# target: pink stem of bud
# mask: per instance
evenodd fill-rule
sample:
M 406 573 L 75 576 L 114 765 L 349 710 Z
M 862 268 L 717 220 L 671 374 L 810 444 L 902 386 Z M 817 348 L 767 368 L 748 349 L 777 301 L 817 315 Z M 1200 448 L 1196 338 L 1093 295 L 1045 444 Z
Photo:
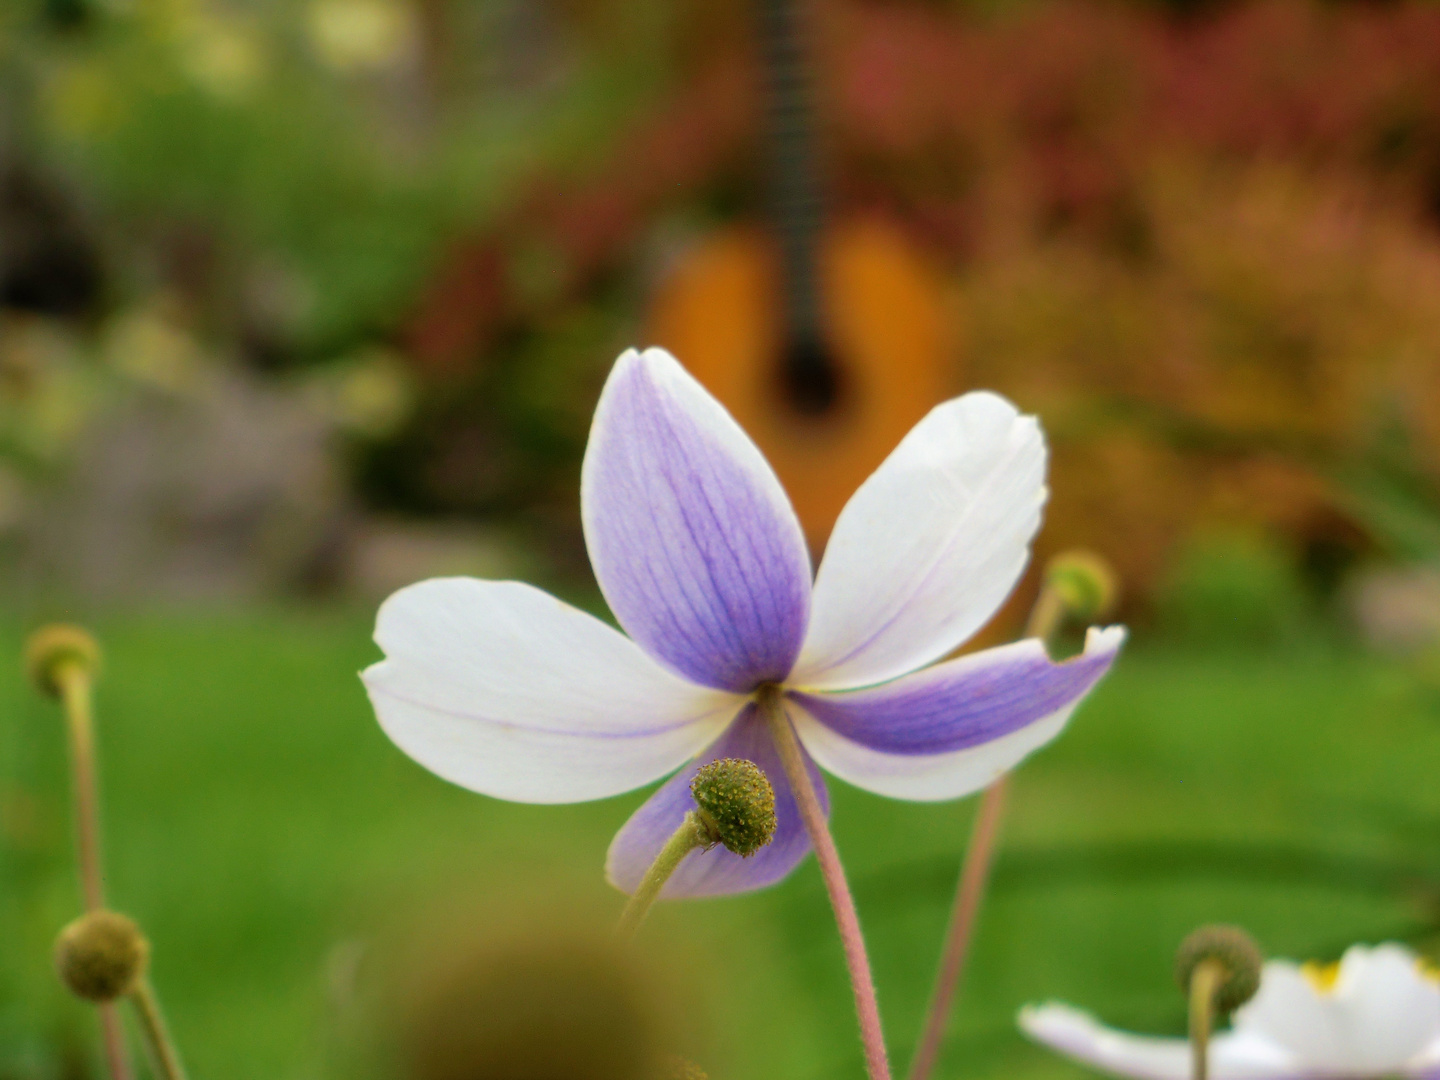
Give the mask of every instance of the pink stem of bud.
M 1004 809 L 1009 776 L 1002 775 L 984 790 L 962 866 L 960 877 L 947 928 L 941 962 L 917 1048 L 908 1073 L 908 1080 L 927 1080 L 937 1060 L 949 1018 L 969 954 L 974 928 L 988 883 Z M 1025 636 L 1047 641 L 1059 629 L 1066 613 L 1063 596 L 1047 582 L 1041 589 L 1027 621 Z
M 968 956 L 974 928 L 987 883 L 1003 812 L 1007 783 L 1003 775 L 983 793 L 964 861 L 942 952 L 942 959 L 919 1043 L 908 1074 L 909 1080 L 925 1080 L 933 1069 L 942 1044 L 948 1020 Z

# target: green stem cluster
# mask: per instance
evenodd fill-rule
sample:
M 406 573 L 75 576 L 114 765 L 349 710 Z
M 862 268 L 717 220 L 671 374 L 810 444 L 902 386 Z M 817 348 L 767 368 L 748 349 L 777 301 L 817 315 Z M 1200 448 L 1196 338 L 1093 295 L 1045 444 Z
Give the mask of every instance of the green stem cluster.
M 93 713 L 93 685 L 96 662 L 93 641 L 81 631 L 66 627 L 41 631 L 31 643 L 35 654 L 31 658 L 40 687 L 53 693 L 60 701 L 67 728 L 75 820 L 77 865 L 85 910 L 92 913 L 105 910 L 97 757 Z M 177 1049 L 165 1025 L 152 985 L 142 977 L 127 994 L 134 1006 L 156 1075 L 164 1080 L 187 1080 Z M 109 1000 L 97 1003 L 108 1071 L 112 1080 L 133 1080 L 123 1030 L 116 1002 Z M 45 657 L 49 644 L 50 660 Z

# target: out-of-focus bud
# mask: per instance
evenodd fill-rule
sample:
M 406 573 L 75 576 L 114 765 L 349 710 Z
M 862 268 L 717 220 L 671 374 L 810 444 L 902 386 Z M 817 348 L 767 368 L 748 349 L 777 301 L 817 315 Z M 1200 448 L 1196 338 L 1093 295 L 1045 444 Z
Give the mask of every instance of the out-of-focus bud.
M 775 832 L 776 824 L 774 791 L 764 772 L 752 761 L 736 758 L 725 758 L 708 763 L 700 768 L 691 782 L 691 791 L 697 805 L 697 816 L 712 844 L 719 843 L 742 857 L 749 857 L 769 843 Z
M 1060 553 L 1048 562 L 1045 572 L 1045 584 L 1057 594 L 1064 606 L 1067 615 L 1076 622 L 1089 623 L 1104 617 L 1115 607 L 1119 597 L 1118 579 L 1110 564 L 1099 555 L 1089 551 L 1077 549 Z
M 126 916 L 105 909 L 88 913 L 64 927 L 57 938 L 54 952 L 56 966 L 62 982 L 77 996 L 93 1002 L 107 1002 L 127 994 L 144 974 L 148 962 L 149 944 L 135 922 Z
M 632 959 L 613 943 L 548 935 L 543 939 L 525 939 L 451 959 L 450 967 L 430 984 L 415 1006 L 403 1046 L 405 1073 L 411 1080 L 637 1080 L 665 1076 L 665 1057 L 656 1045 L 662 1040 L 660 1006 Z
M 669 1060 L 669 1066 L 664 1080 L 709 1080 L 708 1073 L 698 1065 L 688 1059 L 679 1057 L 674 1057 Z
M 1190 994 L 1195 971 L 1202 963 L 1213 962 L 1220 968 L 1222 975 L 1215 987 L 1212 1004 L 1217 1014 L 1228 1014 L 1253 997 L 1259 987 L 1263 960 L 1262 952 L 1252 938 L 1242 929 L 1227 925 L 1208 925 L 1195 930 L 1180 945 L 1176 959 L 1176 977 L 1183 993 Z
M 26 642 L 24 653 L 27 673 L 32 682 L 41 692 L 58 698 L 63 691 L 59 679 L 60 671 L 69 664 L 75 666 L 92 676 L 99 671 L 100 650 L 93 636 L 80 627 L 64 624 L 52 624 L 35 631 Z

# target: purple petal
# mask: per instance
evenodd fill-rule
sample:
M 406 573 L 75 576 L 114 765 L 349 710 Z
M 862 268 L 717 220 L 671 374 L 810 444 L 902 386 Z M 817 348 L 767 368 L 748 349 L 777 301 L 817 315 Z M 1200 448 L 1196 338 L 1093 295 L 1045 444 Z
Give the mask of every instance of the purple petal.
M 1058 734 L 1081 699 L 1107 671 L 1125 638 L 1123 627 L 1090 630 L 1085 654 L 1062 663 L 1053 663 L 1035 638 L 952 660 L 873 688 L 842 692 L 791 692 L 797 709 L 796 730 L 807 749 L 824 769 L 867 790 L 897 798 L 931 800 L 957 797 L 983 787 Z
M 695 804 L 688 788 L 697 769 L 706 762 L 725 757 L 746 758 L 756 763 L 768 777 L 775 791 L 777 828 L 771 843 L 745 859 L 720 846 L 687 856 L 661 893 L 666 898 L 711 896 L 749 891 L 771 885 L 787 876 L 810 850 L 811 845 L 775 746 L 755 706 L 751 704 L 707 751 L 661 787 L 635 812 L 616 836 L 607 855 L 606 874 L 611 883 L 627 894 L 632 893 L 660 850 Z M 825 812 L 829 812 L 828 792 L 815 763 L 809 762 L 810 776 Z
M 927 755 L 969 748 L 999 738 L 1048 715 L 1082 695 L 1106 672 L 1116 653 L 1105 649 L 1062 663 L 1052 662 L 1036 639 L 960 658 L 871 689 L 837 693 L 795 694 L 810 715 L 844 737 L 889 754 Z
M 652 348 L 642 355 L 630 350 L 616 362 L 597 407 L 582 474 L 582 518 L 591 561 L 604 596 L 622 627 L 651 654 L 691 680 L 707 686 L 744 692 L 763 682 L 783 680 L 796 660 L 809 618 L 810 566 L 800 526 L 778 481 L 757 448 L 720 405 L 668 354 Z

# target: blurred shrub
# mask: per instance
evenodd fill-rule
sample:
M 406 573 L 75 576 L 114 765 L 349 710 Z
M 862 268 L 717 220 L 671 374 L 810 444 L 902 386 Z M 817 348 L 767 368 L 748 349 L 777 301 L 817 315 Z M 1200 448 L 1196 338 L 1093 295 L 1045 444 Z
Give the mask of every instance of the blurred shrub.
M 1094 547 L 1113 559 L 1143 608 L 1177 542 L 1207 522 L 1242 520 L 1285 537 L 1316 584 L 1329 591 L 1354 559 L 1390 542 L 1339 478 L 1370 453 L 1382 427 L 1396 421 L 1408 434 L 1414 468 L 1440 476 L 1440 242 L 1440 10 L 1426 5 L 1337 6 L 1282 0 L 1228 6 L 1178 21 L 1155 9 L 1066 2 L 1021 4 L 981 17 L 941 5 L 836 2 L 819 7 L 819 67 L 837 208 L 883 209 L 954 272 L 963 351 L 956 359 L 956 385 L 997 387 L 1043 415 L 1055 442 L 1054 493 L 1043 545 Z M 635 263 L 635 239 L 659 213 L 683 229 L 719 208 L 762 207 L 761 102 L 744 20 L 733 20 L 708 37 L 686 32 L 713 22 L 696 7 L 677 8 L 677 38 L 691 43 L 685 86 L 590 168 L 588 182 L 542 185 L 515 209 L 512 225 L 459 239 L 423 293 L 409 341 L 433 371 L 496 372 L 512 354 L 516 330 L 558 340 L 570 333 L 568 313 L 616 294 L 613 283 Z M 518 285 L 537 250 L 547 254 L 544 297 Z M 585 426 L 572 419 L 569 442 L 579 450 Z
M 1273 540 L 1248 530 L 1212 530 L 1199 533 L 1185 543 L 1160 588 L 1158 603 L 1161 626 L 1196 644 L 1238 647 L 1278 644 L 1295 632 L 1303 615 L 1305 599 L 1292 554 Z
M 1411 470 L 1440 475 L 1440 445 L 1425 438 L 1435 373 L 1440 367 L 1440 244 L 1360 187 L 1279 165 L 1222 166 L 1172 159 L 1156 163 L 1138 187 L 1136 211 L 1146 225 L 1147 249 L 1140 259 L 1065 237 L 1028 239 L 1005 244 L 971 266 L 959 289 L 969 325 L 967 381 L 1000 389 L 1044 416 L 1056 450 L 1046 545 L 1084 544 L 1106 552 L 1143 597 L 1156 581 L 1175 542 L 1204 523 L 1243 520 L 1286 537 L 1327 590 L 1351 560 L 1374 549 L 1397 551 L 1372 499 L 1361 501 L 1347 477 L 1372 455 L 1396 423 L 1411 434 L 1406 451 Z
M 816 48 L 835 207 L 885 211 L 951 270 L 963 352 L 955 358 L 956 387 L 994 386 L 1044 417 L 1055 446 L 1053 496 L 1043 547 L 1090 546 L 1112 559 L 1142 609 L 1180 540 L 1211 524 L 1238 521 L 1284 539 L 1313 583 L 1328 591 L 1362 554 L 1414 555 L 1414 534 L 1368 463 L 1398 429 L 1407 470 L 1434 488 L 1440 456 L 1440 7 L 1257 0 L 1174 18 L 1157 9 L 1074 2 L 1004 4 L 984 15 L 947 5 L 836 0 L 817 6 Z M 595 392 L 610 356 L 633 337 L 644 286 L 706 219 L 762 205 L 761 120 L 752 28 L 740 12 L 697 3 L 439 4 L 354 0 L 240 7 L 203 2 L 44 5 L 0 12 L 0 68 L 16 87 L 17 141 L 86 211 L 51 215 L 74 252 L 98 244 L 113 279 L 91 290 L 113 309 L 161 293 L 182 309 L 177 318 L 205 349 L 271 373 L 310 363 L 330 373 L 378 355 L 318 393 L 356 440 L 353 474 L 370 505 L 426 515 L 528 515 L 570 551 L 578 528 L 572 490 Z M 128 374 L 159 379 L 174 356 L 152 335 L 153 355 Z M 24 418 L 15 430 L 44 433 L 59 422 Z

